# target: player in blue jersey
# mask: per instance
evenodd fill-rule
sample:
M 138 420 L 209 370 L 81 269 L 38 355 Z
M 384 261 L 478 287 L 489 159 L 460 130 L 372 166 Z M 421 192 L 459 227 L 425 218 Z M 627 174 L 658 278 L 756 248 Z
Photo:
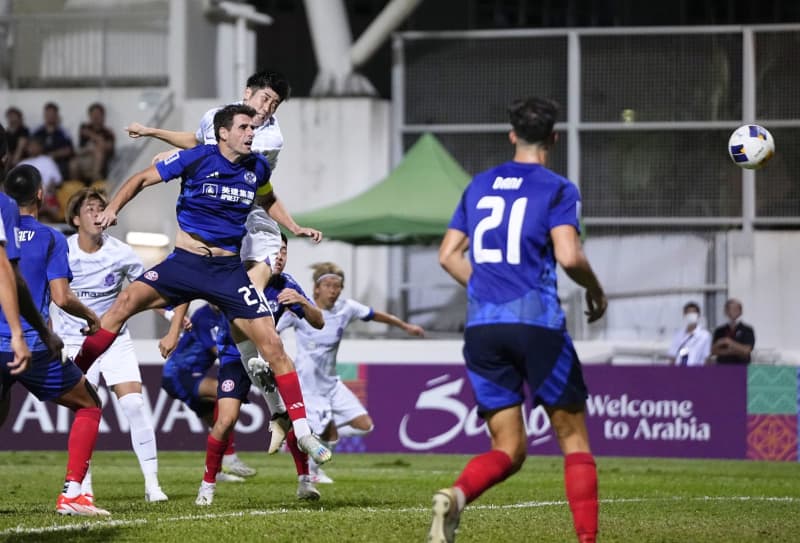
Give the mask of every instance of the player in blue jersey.
M 74 363 L 61 361 L 60 353 L 54 354 L 43 342 L 38 331 L 25 318 L 23 325 L 24 338 L 32 353 L 32 365 L 25 373 L 12 374 L 8 366 L 14 356 L 9 346 L 12 333 L 6 320 L 0 318 L 0 354 L 2 389 L 6 390 L 15 382 L 19 382 L 40 400 L 51 401 L 69 408 L 76 413 L 69 434 L 67 471 L 63 491 L 57 499 L 56 510 L 59 514 L 92 516 L 109 515 L 107 511 L 96 507 L 91 499 L 81 493 L 81 483 L 86 473 L 96 440 L 101 416 L 101 403 L 93 388 Z M 21 248 L 20 269 L 39 311 L 39 322 L 49 322 L 49 306 L 51 301 L 64 310 L 87 322 L 86 333 L 95 332 L 99 326 L 99 318 L 73 294 L 69 287 L 71 276 L 67 256 L 67 245 L 62 233 L 36 221 L 43 199 L 42 179 L 37 169 L 29 165 L 21 165 L 10 171 L 4 184 L 6 193 L 18 203 L 21 216 L 16 231 Z
M 95 222 L 103 228 L 115 224 L 118 211 L 144 188 L 175 178 L 181 178 L 181 192 L 176 205 L 178 225 L 174 250 L 165 261 L 147 271 L 123 291 L 103 317 L 101 330 L 87 338 L 75 360 L 79 367 L 86 368 L 107 349 L 126 320 L 145 309 L 178 305 L 200 297 L 218 306 L 235 327 L 237 346 L 241 352 L 256 351 L 247 345 L 253 345 L 272 365 L 279 391 L 286 405 L 300 448 L 322 463 L 329 461 L 332 453 L 310 431 L 299 381 L 292 362 L 284 350 L 262 292 L 253 286 L 240 260 L 239 252 L 245 231 L 245 220 L 253 205 L 270 204 L 269 166 L 265 157 L 251 152 L 254 110 L 246 105 L 230 105 L 220 110 L 213 119 L 218 144 L 199 146 L 179 152 L 132 176 L 120 188 Z M 227 446 L 227 436 L 223 430 L 233 417 L 233 405 L 220 398 L 218 418 L 208 438 L 205 487 L 213 497 L 214 482 Z
M 570 277 L 586 289 L 589 323 L 603 317 L 607 304 L 604 292 L 583 251 L 579 237 L 580 194 L 575 184 L 545 168 L 549 150 L 557 139 L 553 129 L 559 108 L 549 100 L 530 98 L 513 102 L 508 110 L 511 124 L 509 140 L 515 147 L 513 160 L 477 175 L 466 188 L 439 249 L 439 260 L 444 269 L 467 289 L 468 304 L 465 334 L 464 356 L 480 415 L 486 420 L 492 440 L 492 451 L 472 458 L 452 487 L 440 490 L 433 497 L 433 516 L 428 541 L 434 543 L 452 543 L 462 510 L 486 490 L 519 470 L 527 456 L 527 437 L 521 409 L 525 381 L 535 403 L 544 405 L 565 458 L 565 488 L 579 542 L 595 543 L 598 514 L 596 466 L 590 448 L 584 413 L 587 392 L 578 358 L 565 326 L 565 318 L 557 296 L 556 267 L 558 262 Z

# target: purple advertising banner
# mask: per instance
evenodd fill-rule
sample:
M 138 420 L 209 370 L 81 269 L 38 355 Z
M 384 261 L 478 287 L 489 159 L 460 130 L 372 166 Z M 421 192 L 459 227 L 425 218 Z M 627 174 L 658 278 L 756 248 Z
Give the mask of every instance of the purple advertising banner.
M 587 420 L 593 452 L 600 455 L 706 458 L 746 458 L 747 369 L 743 367 L 716 367 L 684 368 L 641 366 L 585 366 L 584 371 L 590 394 L 587 404 Z M 485 451 L 489 443 L 484 422 L 478 417 L 463 365 L 405 365 L 361 364 L 358 379 L 347 383 L 361 396 L 375 423 L 375 430 L 355 448 L 369 452 L 474 453 Z M 40 402 L 19 385 L 12 388 L 11 412 L 0 431 L 0 450 L 56 450 L 65 448 L 72 416 L 66 408 Z M 168 397 L 160 387 L 162 367 L 158 365 L 143 365 L 142 369 L 145 403 L 150 408 L 160 450 L 205 450 L 206 428 L 184 404 Z M 267 449 L 269 413 L 259 395 L 251 392 L 251 403 L 244 405 L 236 433 L 237 449 L 254 451 Z M 99 391 L 105 405 L 97 446 L 98 450 L 128 450 L 130 445 L 127 423 L 118 403 L 104 386 Z M 544 409 L 527 406 L 523 409 L 531 454 L 559 454 L 558 447 Z
M 587 402 L 587 421 L 593 452 L 602 455 L 709 458 L 745 458 L 747 421 L 746 412 L 747 371 L 745 367 L 712 367 L 688 368 L 637 366 L 585 366 L 584 373 L 590 392 Z M 370 413 L 375 423 L 375 431 L 365 438 L 366 449 L 371 452 L 477 453 L 487 450 L 488 440 L 485 424 L 477 415 L 469 382 L 463 367 L 450 365 L 381 365 L 368 367 L 367 392 Z M 547 417 L 542 407 L 532 408 L 529 403 L 523 410 L 529 441 L 529 454 L 558 454 L 559 450 Z

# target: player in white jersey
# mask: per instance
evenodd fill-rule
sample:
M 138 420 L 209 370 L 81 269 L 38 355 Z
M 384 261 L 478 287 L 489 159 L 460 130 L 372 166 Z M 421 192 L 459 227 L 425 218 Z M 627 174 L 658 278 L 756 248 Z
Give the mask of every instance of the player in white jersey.
M 94 224 L 95 217 L 106 207 L 106 197 L 96 189 L 86 188 L 73 195 L 67 207 L 67 222 L 79 231 L 67 239 L 70 269 L 73 275 L 70 287 L 80 300 L 100 316 L 106 312 L 120 293 L 125 280 L 132 281 L 144 272 L 143 264 L 130 246 L 115 238 L 104 233 L 102 228 Z M 149 411 L 145 406 L 142 394 L 142 380 L 132 341 L 125 325 L 109 349 L 92 365 L 87 374 L 87 380 L 97 388 L 101 372 L 108 387 L 112 388 L 129 423 L 132 445 L 145 479 L 145 499 L 149 502 L 167 501 L 168 497 L 160 487 L 157 474 L 158 468 L 156 438 Z M 66 353 L 74 358 L 86 337 L 80 332 L 86 323 L 59 309 L 56 321 L 56 331 L 63 338 Z M 88 472 L 82 483 L 82 494 L 93 497 L 91 472 Z
M 337 373 L 336 364 L 338 350 L 344 329 L 354 320 L 376 321 L 400 328 L 410 335 L 422 337 L 425 331 L 420 326 L 408 323 L 392 314 L 376 310 L 352 299 L 340 299 L 344 283 L 344 273 L 338 265 L 330 262 L 313 264 L 314 302 L 322 311 L 325 324 L 322 329 L 316 329 L 307 322 L 287 312 L 282 315 L 277 327 L 279 332 L 291 327 L 295 330 L 297 350 L 295 362 L 305 396 L 309 421 L 313 431 L 326 441 L 335 444 L 339 437 L 364 436 L 373 430 L 373 422 L 367 411 L 356 396 L 341 380 Z M 321 470 L 310 461 L 312 473 L 318 483 L 333 482 Z

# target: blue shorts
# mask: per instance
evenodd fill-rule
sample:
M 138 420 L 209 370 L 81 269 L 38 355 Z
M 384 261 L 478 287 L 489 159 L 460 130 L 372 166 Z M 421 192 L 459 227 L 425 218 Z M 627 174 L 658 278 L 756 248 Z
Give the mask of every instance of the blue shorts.
M 183 402 L 194 412 L 201 418 L 214 411 L 214 402 L 200 397 L 199 392 L 199 386 L 201 381 L 205 378 L 206 374 L 180 368 L 173 364 L 168 360 L 165 364 L 162 376 L 162 387 L 170 396 Z
M 468 327 L 465 332 L 464 357 L 478 407 L 478 412 L 483 416 L 488 412 L 521 404 L 524 400 L 523 382 L 527 382 L 534 404 L 555 407 L 563 407 L 584 404 L 587 394 L 580 363 L 569 335 L 563 330 L 556 330 L 525 324 L 494 324 Z
M 11 375 L 7 364 L 15 359 L 13 352 L 0 351 L 0 375 L 3 394 L 16 382 L 21 383 L 24 387 L 41 401 L 55 400 L 75 387 L 80 381 L 84 374 L 79 369 L 71 360 L 65 363 L 58 359 L 54 359 L 50 351 L 33 351 L 30 366 L 28 370 L 18 375 Z
M 248 403 L 247 397 L 251 387 L 251 381 L 240 359 L 236 359 L 227 363 L 221 359 L 221 364 L 219 369 L 217 395 L 218 398 L 234 398 L 239 400 L 243 403 Z
M 175 306 L 196 299 L 204 299 L 220 308 L 228 320 L 236 318 L 255 319 L 261 317 L 272 317 L 263 295 L 252 284 L 238 255 L 234 256 L 210 257 L 196 255 L 180 249 L 176 249 L 164 261 L 143 273 L 136 281 L 140 281 L 152 287 L 168 300 L 169 305 Z

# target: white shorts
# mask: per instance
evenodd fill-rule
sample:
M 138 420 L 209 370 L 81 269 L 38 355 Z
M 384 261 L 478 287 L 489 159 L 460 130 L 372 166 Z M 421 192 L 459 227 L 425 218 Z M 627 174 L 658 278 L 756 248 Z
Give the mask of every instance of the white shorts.
M 332 421 L 336 427 L 345 425 L 361 415 L 368 415 L 367 411 L 355 394 L 342 382 L 338 381 L 333 390 L 325 396 L 320 395 L 314 392 L 308 393 L 304 390 L 304 397 L 309 424 L 313 432 L 321 434 Z
M 240 254 L 242 261 L 250 261 L 274 263 L 281 246 L 281 231 L 276 221 L 267 215 L 265 211 L 260 207 L 252 210 L 249 214 L 246 221 L 246 233 L 243 239 Z
M 129 332 L 125 331 L 116 338 L 108 350 L 96 360 L 89 369 L 86 375 L 88 381 L 98 387 L 101 372 L 107 387 L 126 382 L 142 382 L 139 365 L 135 355 L 134 347 Z M 74 357 L 80 349 L 81 344 L 70 343 L 65 345 L 64 349 L 70 357 Z

